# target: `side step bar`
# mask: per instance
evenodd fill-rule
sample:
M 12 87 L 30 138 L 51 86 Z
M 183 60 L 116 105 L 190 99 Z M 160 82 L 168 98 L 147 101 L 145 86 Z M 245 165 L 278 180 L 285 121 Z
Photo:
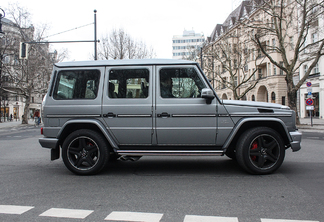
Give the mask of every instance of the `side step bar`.
M 199 151 L 185 150 L 187 151 L 179 150 L 162 150 L 164 151 L 158 150 L 117 150 L 116 153 L 120 155 L 129 156 L 220 156 L 224 155 L 224 151 L 222 150 L 205 150 Z

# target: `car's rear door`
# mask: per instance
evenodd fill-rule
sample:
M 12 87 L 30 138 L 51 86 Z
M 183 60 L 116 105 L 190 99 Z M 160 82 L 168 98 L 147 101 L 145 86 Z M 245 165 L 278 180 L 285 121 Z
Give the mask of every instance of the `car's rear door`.
M 153 128 L 152 119 L 152 114 L 153 110 L 152 103 L 152 66 L 127 66 L 125 67 L 106 67 L 106 79 L 105 81 L 102 110 L 103 116 L 108 128 L 113 135 L 120 146 L 136 146 L 151 145 Z

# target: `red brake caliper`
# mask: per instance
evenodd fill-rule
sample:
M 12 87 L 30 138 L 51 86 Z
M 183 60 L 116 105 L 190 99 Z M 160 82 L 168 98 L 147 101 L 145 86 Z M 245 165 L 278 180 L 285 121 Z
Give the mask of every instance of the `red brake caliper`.
M 257 141 L 255 141 L 252 143 L 251 150 L 257 149 L 258 148 L 258 144 Z M 254 162 L 256 160 L 257 156 L 251 156 L 251 158 Z

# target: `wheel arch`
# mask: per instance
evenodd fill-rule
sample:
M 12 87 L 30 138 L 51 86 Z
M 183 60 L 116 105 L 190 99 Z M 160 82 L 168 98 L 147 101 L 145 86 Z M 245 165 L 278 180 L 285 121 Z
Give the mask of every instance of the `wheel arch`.
M 289 133 L 284 123 L 281 119 L 273 118 L 247 118 L 240 120 L 236 125 L 230 134 L 223 146 L 223 148 L 225 151 L 230 148 L 235 148 L 237 142 L 239 138 L 242 134 L 244 132 L 248 129 L 256 127 L 268 127 L 278 132 L 286 146 L 290 144 L 291 140 Z
M 59 143 L 61 147 L 66 137 L 72 132 L 79 129 L 90 129 L 99 133 L 105 137 L 108 143 L 111 147 L 113 149 L 118 149 L 118 146 L 113 137 L 106 129 L 104 125 L 98 120 L 82 119 L 73 119 L 75 120 L 70 120 L 65 123 L 62 127 L 58 134 L 57 138 L 59 139 Z

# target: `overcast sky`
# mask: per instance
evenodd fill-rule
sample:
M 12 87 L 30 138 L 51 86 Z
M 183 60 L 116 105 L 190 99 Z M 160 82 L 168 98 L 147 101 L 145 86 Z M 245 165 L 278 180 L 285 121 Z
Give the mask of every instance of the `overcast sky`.
M 165 0 L 161 1 L 151 0 L 97 0 L 87 1 L 65 0 L 46 1 L 40 0 L 1 0 L 0 7 L 6 10 L 9 3 L 16 2 L 21 6 L 29 10 L 32 22 L 36 28 L 42 24 L 46 24 L 50 26 L 45 36 L 48 36 L 72 29 L 72 31 L 50 37 L 45 40 L 51 41 L 94 40 L 94 25 L 89 25 L 83 28 L 73 29 L 94 22 L 94 9 L 97 9 L 97 35 L 99 40 L 113 29 L 117 29 L 122 28 L 135 39 L 144 41 L 148 46 L 152 46 L 155 51 L 158 58 L 172 58 L 172 39 L 173 35 L 182 35 L 183 30 L 193 30 L 197 33 L 203 33 L 205 37 L 210 36 L 216 24 L 223 23 L 234 7 L 231 0 Z M 52 44 L 50 49 L 59 51 L 63 48 L 67 48 L 69 52 L 69 60 L 89 60 L 94 52 L 94 43 L 63 43 L 59 44 Z M 240 0 L 234 0 L 235 3 Z M 9 15 L 5 17 L 10 19 Z

